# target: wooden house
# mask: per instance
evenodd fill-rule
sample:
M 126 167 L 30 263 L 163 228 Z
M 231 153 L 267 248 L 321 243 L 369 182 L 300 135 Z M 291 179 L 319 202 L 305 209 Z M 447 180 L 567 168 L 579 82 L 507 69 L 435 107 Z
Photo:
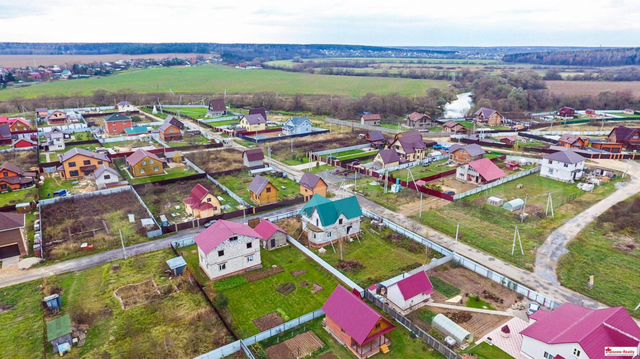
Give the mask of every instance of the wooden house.
M 618 126 L 611 131 L 608 136 L 608 142 L 621 144 L 626 150 L 631 151 L 640 149 L 640 128 L 631 128 L 624 126 Z
M 457 134 L 463 134 L 467 132 L 467 129 L 461 124 L 457 122 L 451 121 L 449 121 L 443 125 L 443 129 L 445 133 L 446 132 Z
M 183 201 L 185 205 L 185 210 L 189 215 L 193 215 L 193 217 L 198 219 L 211 217 L 222 213 L 221 204 L 217 197 L 201 184 L 197 184 L 192 190 L 189 197 L 185 198 Z
M 463 146 L 458 144 L 453 144 L 449 149 L 449 158 L 454 161 L 458 163 L 465 164 L 470 162 L 484 157 L 485 152 L 480 145 L 475 144 L 471 144 Z
M 105 124 L 105 132 L 111 135 L 118 135 L 125 134 L 127 129 L 133 127 L 133 125 L 131 117 L 123 115 L 119 113 L 116 113 L 111 115 L 104 120 Z
M 62 111 L 56 110 L 47 116 L 47 120 L 48 124 L 53 125 L 58 125 L 65 124 L 67 121 L 67 115 L 66 113 Z
M 40 120 L 41 119 L 45 119 L 47 118 L 49 113 L 47 108 L 36 108 L 35 111 L 35 115 L 36 119 Z
M 365 134 L 365 138 L 370 144 L 373 148 L 380 148 L 384 147 L 386 143 L 386 139 L 382 132 L 377 130 L 370 130 Z
M 558 142 L 558 145 L 568 149 L 584 149 L 590 146 L 590 138 L 578 136 L 574 135 L 566 134 L 562 135 Z
M 253 180 L 249 186 L 250 196 L 252 201 L 258 205 L 264 205 L 278 202 L 278 198 L 279 190 L 265 177 L 257 175 L 259 176 L 255 176 Z
M 269 250 L 280 248 L 288 245 L 287 238 L 287 233 L 275 224 L 267 220 L 261 220 L 259 224 L 254 228 L 255 232 L 259 234 L 261 239 L 262 248 Z
M 426 114 L 417 112 L 414 112 L 407 116 L 405 123 L 405 126 L 417 129 L 430 128 L 434 126 L 434 122 L 430 116 Z
M 183 139 L 182 130 L 184 126 L 181 121 L 173 117 L 166 119 L 163 124 L 159 129 L 159 135 L 162 141 L 168 142 L 173 141 L 179 141 Z
M 302 177 L 300 181 L 300 193 L 304 198 L 305 202 L 311 199 L 311 197 L 317 194 L 327 198 L 328 190 L 328 186 L 326 182 L 320 177 L 314 174 L 307 172 Z
M 132 177 L 144 177 L 164 174 L 165 172 L 164 168 L 167 161 L 150 152 L 142 149 L 138 149 L 126 158 L 126 162 L 128 166 L 128 169 Z
M 25 229 L 25 214 L 21 214 L 14 212 L 0 212 L 0 260 L 11 257 L 20 256 L 27 256 L 29 251 L 28 242 Z
M 35 179 L 38 173 L 32 172 L 27 172 L 9 162 L 4 162 L 0 167 L 0 193 L 3 193 L 33 186 L 35 183 Z
M 486 126 L 493 127 L 502 125 L 504 121 L 504 116 L 496 110 L 482 107 L 474 113 L 474 119 L 477 125 L 482 126 Z
M 78 148 L 73 148 L 63 154 L 60 158 L 61 165 L 57 168 L 64 179 L 77 179 L 92 175 L 101 165 L 111 163 L 111 160 L 105 155 Z

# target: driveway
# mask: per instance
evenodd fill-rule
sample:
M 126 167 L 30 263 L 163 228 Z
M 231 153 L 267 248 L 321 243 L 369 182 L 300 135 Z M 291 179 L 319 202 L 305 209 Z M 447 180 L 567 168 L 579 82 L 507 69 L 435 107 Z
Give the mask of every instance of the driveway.
M 606 161 L 599 161 L 598 166 L 625 171 L 626 169 L 631 178 L 629 182 L 620 185 L 616 191 L 606 198 L 600 201 L 568 221 L 551 233 L 542 246 L 537 249 L 534 272 L 537 276 L 553 284 L 559 285 L 557 274 L 558 263 L 563 256 L 568 253 L 567 244 L 572 240 L 585 228 L 607 210 L 616 204 L 625 200 L 640 192 L 640 164 L 631 161 L 625 162 L 615 161 L 615 163 Z

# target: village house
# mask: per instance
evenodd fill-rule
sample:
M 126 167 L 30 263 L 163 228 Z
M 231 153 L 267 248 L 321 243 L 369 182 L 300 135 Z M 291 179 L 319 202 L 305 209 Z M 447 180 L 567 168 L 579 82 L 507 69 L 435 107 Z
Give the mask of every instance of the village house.
M 251 149 L 243 151 L 243 165 L 251 169 L 260 168 L 264 167 L 264 154 L 261 148 L 254 148 L 256 149 Z
M 183 200 L 185 207 L 186 214 L 192 215 L 196 219 L 212 217 L 222 213 L 221 204 L 217 197 L 201 184 L 197 184 L 191 191 L 190 196 Z
M 484 157 L 485 152 L 480 145 L 476 144 L 463 145 L 455 144 L 449 148 L 449 158 L 457 163 L 464 164 Z
M 609 134 L 607 138 L 609 142 L 621 144 L 626 150 L 631 151 L 636 150 L 640 150 L 640 128 L 631 128 L 624 126 L 618 126 L 613 129 Z
M 260 114 L 250 114 L 243 117 L 240 121 L 239 126 L 245 130 L 249 132 L 253 132 L 262 131 L 266 130 L 266 119 Z
M 407 116 L 405 124 L 408 127 L 417 129 L 430 128 L 434 126 L 434 123 L 432 119 L 429 115 L 417 112 L 414 112 Z
M 312 132 L 312 124 L 309 118 L 303 117 L 295 117 L 286 122 L 282 129 L 282 135 L 299 135 L 308 133 Z
M 33 140 L 24 138 L 16 139 L 13 143 L 13 147 L 17 149 L 26 148 L 34 148 L 38 146 L 37 142 Z
M 268 117 L 266 109 L 263 107 L 258 107 L 256 108 L 251 108 L 249 111 L 249 115 L 253 115 L 260 114 L 266 122 L 268 119 Z
M 585 110 L 585 115 L 590 118 L 594 118 L 599 117 L 599 115 L 596 110 L 589 108 Z
M 27 172 L 9 162 L 4 162 L 0 167 L 0 193 L 19 190 L 25 188 L 33 186 L 35 184 L 36 172 Z
M 467 129 L 461 124 L 457 122 L 451 121 L 449 121 L 443 125 L 443 129 L 445 133 L 446 132 L 457 134 L 463 134 L 467 132 Z
M 571 150 L 565 150 L 552 153 L 545 156 L 541 164 L 540 176 L 549 178 L 564 182 L 573 182 L 582 178 L 583 177 L 586 158 Z
M 101 165 L 110 163 L 111 161 L 108 157 L 102 154 L 96 153 L 80 148 L 73 148 L 63 154 L 60 158 L 61 165 L 57 168 L 64 179 L 76 179 L 83 178 L 86 176 L 92 175 Z
M 412 131 L 396 134 L 391 142 L 386 148 L 395 150 L 400 157 L 400 159 L 407 162 L 421 160 L 425 159 L 427 154 L 427 145 L 424 141 L 421 134 L 416 131 Z
M 36 119 L 40 120 L 41 119 L 45 119 L 47 118 L 49 113 L 47 108 L 37 108 L 36 107 L 35 112 Z
M 48 124 L 53 125 L 58 125 L 65 124 L 67 121 L 67 115 L 66 113 L 62 111 L 58 110 L 54 111 L 46 117 L 47 121 Z
M 61 151 L 65 149 L 64 133 L 60 129 L 56 128 L 51 131 L 45 135 L 47 139 L 46 146 L 47 151 Z
M 433 285 L 425 271 L 420 271 L 416 273 L 395 281 L 384 283 L 384 296 L 402 311 L 408 311 L 420 304 L 429 301 L 434 291 Z
M 127 101 L 122 101 L 117 104 L 116 108 L 118 112 L 130 112 L 137 111 L 137 108 Z
M 558 142 L 558 145 L 568 149 L 584 149 L 590 146 L 590 138 L 578 136 L 574 135 L 566 134 L 562 135 Z
M 104 189 L 115 183 L 120 183 L 121 179 L 120 173 L 116 170 L 107 165 L 102 165 L 94 172 L 93 176 L 96 183 L 98 189 Z
M 320 195 L 314 195 L 308 203 L 302 208 L 300 212 L 303 230 L 306 234 L 311 245 L 318 247 L 328 245 L 335 241 L 350 237 L 357 236 L 360 232 L 360 227 L 362 212 L 359 202 L 355 196 L 345 198 L 332 201 Z
M 214 117 L 221 116 L 227 114 L 227 110 L 226 106 L 225 101 L 224 99 L 213 99 L 209 102 L 208 109 L 208 116 L 210 117 Z
M 4 117 L 0 117 L 0 124 L 7 124 L 9 127 L 11 133 L 29 131 L 34 129 L 31 123 L 24 118 L 20 117 L 12 118 Z
M 272 250 L 283 247 L 288 245 L 287 238 L 287 233 L 276 225 L 268 220 L 263 219 L 254 229 L 260 236 L 263 249 Z
M 378 114 L 364 113 L 361 117 L 360 122 L 361 124 L 366 125 L 376 126 L 380 126 L 380 124 L 382 119 L 382 115 Z
M 111 135 L 118 135 L 125 134 L 127 129 L 133 127 L 133 125 L 131 117 L 123 115 L 119 113 L 116 113 L 111 115 L 104 120 L 105 126 L 105 132 Z
M 486 158 L 480 158 L 482 159 L 475 160 L 461 166 L 456 169 L 456 179 L 463 182 L 478 184 L 486 184 L 505 177 L 506 176 L 502 169 L 501 169 L 490 160 Z
M 382 133 L 381 131 L 375 130 L 370 130 L 365 134 L 365 138 L 370 144 L 373 148 L 380 148 L 384 147 L 386 143 L 386 139 Z
M 309 201 L 314 195 L 320 195 L 327 198 L 328 190 L 328 186 L 326 182 L 320 177 L 312 173 L 306 172 L 302 177 L 300 181 L 300 194 L 303 196 L 305 201 Z
M 400 163 L 400 157 L 396 151 L 392 149 L 384 149 L 379 152 L 375 157 L 373 161 L 373 167 L 377 169 L 386 169 L 398 166 Z
M 474 113 L 474 120 L 478 126 L 486 126 L 493 127 L 502 125 L 504 121 L 504 116 L 497 111 L 489 108 L 482 107 Z
M 530 359 L 547 358 L 555 359 L 560 358 L 575 358 L 602 359 L 606 358 L 605 347 L 626 347 L 637 348 L 640 343 L 640 328 L 624 307 L 617 307 L 601 309 L 590 309 L 566 302 L 554 311 L 540 310 L 534 313 L 530 318 L 531 324 L 520 332 L 522 343 L 520 352 L 524 358 Z M 611 356 L 616 359 L 622 356 Z
M 251 200 L 258 205 L 265 205 L 278 202 L 278 196 L 279 190 L 265 177 L 259 175 L 255 176 L 248 188 L 250 193 Z
M 389 352 L 390 340 L 385 336 L 396 330 L 395 326 L 379 313 L 371 308 L 358 296 L 339 285 L 322 308 L 325 314 L 324 326 L 338 342 L 347 347 L 357 358 L 362 359 L 368 358 L 380 352 Z
M 7 258 L 18 256 L 27 256 L 29 251 L 25 228 L 25 214 L 21 214 L 13 212 L 0 212 L 0 260 Z
M 0 127 L 0 145 L 6 146 L 11 145 L 12 145 L 13 139 L 10 129 L 9 125 L 7 124 L 1 124 Z
M 503 137 L 499 139 L 499 142 L 505 144 L 505 145 L 514 146 L 517 142 L 517 138 L 515 137 Z
M 566 107 L 562 107 L 557 113 L 559 117 L 564 118 L 574 118 L 576 114 L 576 112 L 574 108 L 568 107 L 564 106 Z
M 218 220 L 214 224 L 198 235 L 195 239 L 198 250 L 200 267 L 210 279 L 220 279 L 245 272 L 251 270 L 262 268 L 260 250 L 260 235 L 247 225 L 224 220 Z
M 142 149 L 138 149 L 126 158 L 126 162 L 128 166 L 128 169 L 132 177 L 144 177 L 164 174 L 165 172 L 164 168 L 167 161 L 150 152 Z
M 167 118 L 159 129 L 159 135 L 162 141 L 168 142 L 171 141 L 179 141 L 183 139 L 182 133 L 182 129 L 184 125 L 181 121 L 171 116 L 171 118 Z

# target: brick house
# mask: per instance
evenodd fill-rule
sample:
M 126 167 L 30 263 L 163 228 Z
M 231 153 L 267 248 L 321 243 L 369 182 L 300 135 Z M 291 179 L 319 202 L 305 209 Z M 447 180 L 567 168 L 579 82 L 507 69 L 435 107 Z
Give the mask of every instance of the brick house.
M 502 125 L 504 121 L 504 116 L 496 110 L 482 107 L 474 113 L 474 119 L 477 125 L 482 126 L 486 126 L 493 127 Z
M 105 119 L 105 132 L 111 135 L 115 135 L 126 134 L 126 129 L 134 127 L 133 125 L 131 117 L 123 115 L 119 113 L 116 113 L 111 115 Z

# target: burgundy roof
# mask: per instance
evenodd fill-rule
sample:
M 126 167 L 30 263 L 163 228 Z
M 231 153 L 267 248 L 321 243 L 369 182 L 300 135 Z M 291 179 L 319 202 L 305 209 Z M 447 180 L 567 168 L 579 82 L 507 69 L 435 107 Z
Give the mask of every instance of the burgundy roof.
M 361 116 L 364 121 L 380 121 L 382 118 L 383 117 L 379 114 L 365 114 Z
M 225 112 L 226 110 L 225 100 L 223 99 L 214 99 L 209 102 L 209 109 L 216 112 Z
M 408 117 L 409 120 L 413 122 L 419 121 L 424 119 L 425 120 L 430 120 L 431 118 L 431 117 L 425 114 L 417 112 L 412 112 Z
M 627 141 L 634 136 L 639 134 L 640 133 L 640 129 L 638 128 L 631 128 L 624 126 L 618 126 L 611 131 L 610 136 L 612 132 L 613 133 L 614 133 L 618 142 L 622 142 Z
M 266 123 L 266 121 L 265 117 L 261 114 L 250 114 L 245 117 L 247 121 L 250 125 L 255 125 L 263 123 Z
M 391 149 L 386 149 L 381 151 L 380 150 L 379 154 L 382 159 L 384 164 L 394 163 L 400 161 L 400 158 L 398 154 L 395 150 Z
M 11 212 L 0 212 L 0 230 L 8 230 L 20 227 L 24 227 L 24 223 L 25 215 Z
M 270 182 L 269 182 L 268 178 L 259 175 L 255 177 L 254 178 L 248 188 L 249 190 L 257 195 L 260 195 L 264 190 Z
M 385 138 L 381 131 L 375 130 L 370 130 L 367 135 L 368 141 L 374 142 L 381 141 L 385 141 Z
M 426 145 L 420 133 L 416 131 L 411 131 L 409 132 L 401 133 L 396 135 L 396 139 L 399 141 L 405 152 L 409 154 L 414 153 L 416 149 L 425 149 Z
M 456 125 L 461 126 L 462 126 L 462 125 L 456 122 L 453 121 L 449 121 L 443 125 L 443 127 L 450 128 L 452 128 L 456 126 Z
M 277 232 L 281 232 L 287 234 L 275 224 L 267 220 L 261 220 L 259 224 L 253 229 L 259 235 L 262 240 L 268 240 Z
M 482 158 L 469 163 L 469 166 L 479 173 L 487 182 L 490 182 L 502 178 L 506 176 L 504 172 L 490 160 L 486 158 Z
M 12 137 L 12 136 L 9 125 L 7 124 L 3 124 L 1 125 L 0 126 L 0 139 L 2 140 L 11 139 Z
M 131 166 L 134 166 L 145 158 L 147 158 L 147 157 L 160 162 L 166 162 L 165 160 L 160 158 L 156 155 L 148 151 L 142 149 L 138 149 L 132 154 L 126 158 L 126 162 Z
M 382 317 L 380 314 L 368 306 L 361 298 L 350 292 L 342 286 L 338 286 L 323 307 L 324 314 L 338 325 L 344 332 L 352 338 L 360 345 L 362 345 Z
M 244 151 L 244 155 L 246 156 L 248 161 L 256 161 L 263 160 L 264 158 L 264 154 L 262 150 L 263 149 L 258 148 L 256 149 L 251 149 Z
M 195 240 L 198 247 L 206 254 L 208 254 L 231 237 L 236 236 L 243 236 L 255 238 L 260 238 L 260 236 L 252 229 L 247 225 L 224 220 L 218 220 L 211 226 L 197 236 Z
M 493 109 L 482 107 L 481 108 L 473 114 L 476 116 L 483 115 L 481 116 L 485 119 L 489 119 L 488 118 L 495 113 L 497 113 L 497 111 Z
M 160 132 L 165 132 L 168 128 L 172 127 L 176 127 L 176 128 L 180 129 L 179 127 L 175 125 L 171 122 L 173 119 L 169 120 L 165 120 L 161 127 L 159 129 Z
M 554 311 L 538 316 L 536 322 L 523 330 L 520 334 L 548 344 L 579 343 L 589 358 L 596 359 L 605 359 L 603 347 L 608 346 L 636 346 L 640 343 L 636 339 L 640 337 L 640 328 L 623 307 L 619 307 L 594 310 L 568 303 L 563 305 Z
M 302 177 L 300 181 L 300 185 L 310 190 L 313 190 L 318 183 L 318 182 L 323 181 L 322 178 L 314 174 L 306 172 Z
M 555 152 L 545 156 L 544 159 L 546 159 L 554 161 L 558 161 L 564 163 L 573 164 L 581 162 L 586 160 L 586 158 L 580 155 L 575 152 L 570 150 L 562 151 Z
M 431 295 L 433 292 L 433 286 L 430 280 L 427 275 L 423 270 L 419 272 L 401 280 L 397 284 L 400 291 L 405 301 L 409 300 L 417 296 L 422 294 Z
M 577 141 L 582 138 L 580 136 L 568 134 L 563 134 L 559 140 L 561 142 L 565 142 L 571 144 L 575 143 Z
M 4 170 L 5 169 L 15 173 L 19 175 L 21 175 L 25 172 L 23 170 L 12 163 L 10 162 L 4 162 L 0 167 L 0 171 Z
M 210 193 L 208 189 L 201 184 L 197 184 L 192 190 L 190 194 L 190 197 L 194 199 L 198 202 L 200 202 Z
M 267 117 L 267 112 L 265 108 L 263 107 L 256 107 L 258 108 L 254 108 L 250 109 L 249 114 L 250 115 L 260 114 L 266 121 Z

